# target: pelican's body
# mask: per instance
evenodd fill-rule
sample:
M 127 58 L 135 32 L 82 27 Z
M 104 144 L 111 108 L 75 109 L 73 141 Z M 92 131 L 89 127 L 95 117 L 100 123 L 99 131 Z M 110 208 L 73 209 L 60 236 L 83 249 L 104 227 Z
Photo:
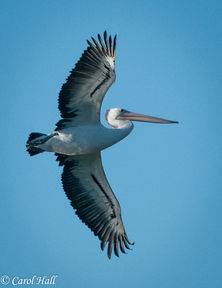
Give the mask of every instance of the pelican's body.
M 62 87 L 59 96 L 59 108 L 62 119 L 56 124 L 56 129 L 49 135 L 34 132 L 30 134 L 26 144 L 27 150 L 31 156 L 44 152 L 54 152 L 60 165 L 63 166 L 62 181 L 64 190 L 67 196 L 80 219 L 87 225 L 100 240 L 102 251 L 107 244 L 108 257 L 110 258 L 113 250 L 116 256 L 119 256 L 119 251 L 125 253 L 125 248 L 129 249 L 130 242 L 128 238 L 122 221 L 120 205 L 113 192 L 108 182 L 102 166 L 101 155 L 101 151 L 118 142 L 127 136 L 133 130 L 133 123 L 130 121 L 138 121 L 168 124 L 176 122 L 159 118 L 133 113 L 120 108 L 113 108 L 106 111 L 106 118 L 109 128 L 102 125 L 100 121 L 100 112 L 103 99 L 107 91 L 115 80 L 115 58 L 116 38 L 107 37 L 106 31 L 103 37 L 103 40 L 99 34 L 97 42 L 93 37 L 91 42 L 88 41 L 88 46 L 67 79 L 66 83 Z
M 101 151 L 111 146 L 120 141 L 124 138 L 132 131 L 133 127 L 131 123 L 120 129 L 110 128 L 105 127 L 100 123 L 96 123 L 94 124 L 86 124 L 79 126 L 66 128 L 61 130 L 62 131 L 57 131 L 56 135 L 43 144 L 39 145 L 39 148 L 49 152 L 54 152 L 67 155 L 76 155 L 89 154 Z

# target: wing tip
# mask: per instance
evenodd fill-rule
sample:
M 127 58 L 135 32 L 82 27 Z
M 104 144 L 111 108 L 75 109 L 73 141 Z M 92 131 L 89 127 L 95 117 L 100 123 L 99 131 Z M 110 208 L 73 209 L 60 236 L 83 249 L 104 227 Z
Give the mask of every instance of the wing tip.
M 107 255 L 110 260 L 112 256 L 113 251 L 114 253 L 114 255 L 119 258 L 120 256 L 119 252 L 123 252 L 121 253 L 126 254 L 128 253 L 124 250 L 127 249 L 132 251 L 132 248 L 129 247 L 135 244 L 135 242 L 130 242 L 126 234 L 117 236 L 117 232 L 113 238 L 112 235 L 109 238 L 109 240 L 101 240 L 100 247 L 103 252 L 108 243 L 107 251 Z
M 89 40 L 88 39 L 86 40 L 89 47 L 93 47 L 99 49 L 97 50 L 102 50 L 103 53 L 107 54 L 112 57 L 115 57 L 116 45 L 117 39 L 117 35 L 116 33 L 112 39 L 111 33 L 109 36 L 106 29 L 104 32 L 100 34 L 99 32 L 97 35 L 98 43 L 93 36 L 92 38 L 91 36 L 92 42 Z

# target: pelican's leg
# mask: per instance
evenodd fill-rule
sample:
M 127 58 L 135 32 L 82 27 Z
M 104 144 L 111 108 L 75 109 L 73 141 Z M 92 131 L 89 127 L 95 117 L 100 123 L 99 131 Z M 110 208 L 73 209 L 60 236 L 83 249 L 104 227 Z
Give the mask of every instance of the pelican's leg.
M 31 146 L 36 146 L 41 145 L 47 142 L 47 141 L 55 136 L 59 135 L 58 132 L 55 132 L 47 136 L 40 138 L 42 139 L 37 139 L 30 142 Z

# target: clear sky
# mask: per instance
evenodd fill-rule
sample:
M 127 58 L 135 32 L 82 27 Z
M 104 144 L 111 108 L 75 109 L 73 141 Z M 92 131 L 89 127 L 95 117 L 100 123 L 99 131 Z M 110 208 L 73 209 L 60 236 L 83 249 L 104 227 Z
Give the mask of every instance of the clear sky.
M 56 287 L 94 287 L 98 288 L 107 287 L 197 288 L 221 287 L 222 279 L 221 269 L 222 265 L 222 201 L 221 168 L 222 80 L 222 6 L 221 1 L 83 1 L 10 0 L 1 2 L 0 17 L 1 43 L 0 47 L 1 67 L 1 178 L 1 198 L 0 205 L 1 235 L 0 274 L 6 274 L 10 276 L 27 277 L 58 274 Z M 118 79 L 108 92 L 103 105 L 103 113 L 106 108 L 121 107 L 134 111 L 180 121 L 179 125 L 157 125 L 138 123 L 130 136 L 111 148 L 103 152 L 103 162 L 108 179 L 121 204 L 124 223 L 130 240 L 135 242 L 133 250 L 119 258 L 113 257 L 111 261 L 100 251 L 99 242 L 75 215 L 62 189 L 60 181 L 61 168 L 57 166 L 53 155 L 45 153 L 30 159 L 25 150 L 25 143 L 30 131 L 50 133 L 59 117 L 57 98 L 61 85 L 86 46 L 86 39 L 106 29 L 109 33 L 118 34 L 116 71 Z

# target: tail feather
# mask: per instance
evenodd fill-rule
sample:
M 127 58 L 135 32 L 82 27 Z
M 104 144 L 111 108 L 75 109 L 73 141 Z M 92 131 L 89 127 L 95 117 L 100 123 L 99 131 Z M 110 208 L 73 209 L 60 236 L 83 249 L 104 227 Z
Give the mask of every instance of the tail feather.
M 42 136 L 46 136 L 47 135 L 42 133 L 36 132 L 32 132 L 29 136 L 28 141 L 27 139 L 27 143 L 37 138 Z
M 26 150 L 30 155 L 31 156 L 37 155 L 38 154 L 43 152 L 45 151 L 37 147 L 33 146 L 31 142 L 37 138 L 43 136 L 48 136 L 45 134 L 36 132 L 32 132 L 29 136 L 29 137 L 26 143 L 27 150 Z
M 43 152 L 45 151 L 39 148 L 33 147 L 28 147 L 26 151 L 28 152 L 30 156 L 33 156 Z

